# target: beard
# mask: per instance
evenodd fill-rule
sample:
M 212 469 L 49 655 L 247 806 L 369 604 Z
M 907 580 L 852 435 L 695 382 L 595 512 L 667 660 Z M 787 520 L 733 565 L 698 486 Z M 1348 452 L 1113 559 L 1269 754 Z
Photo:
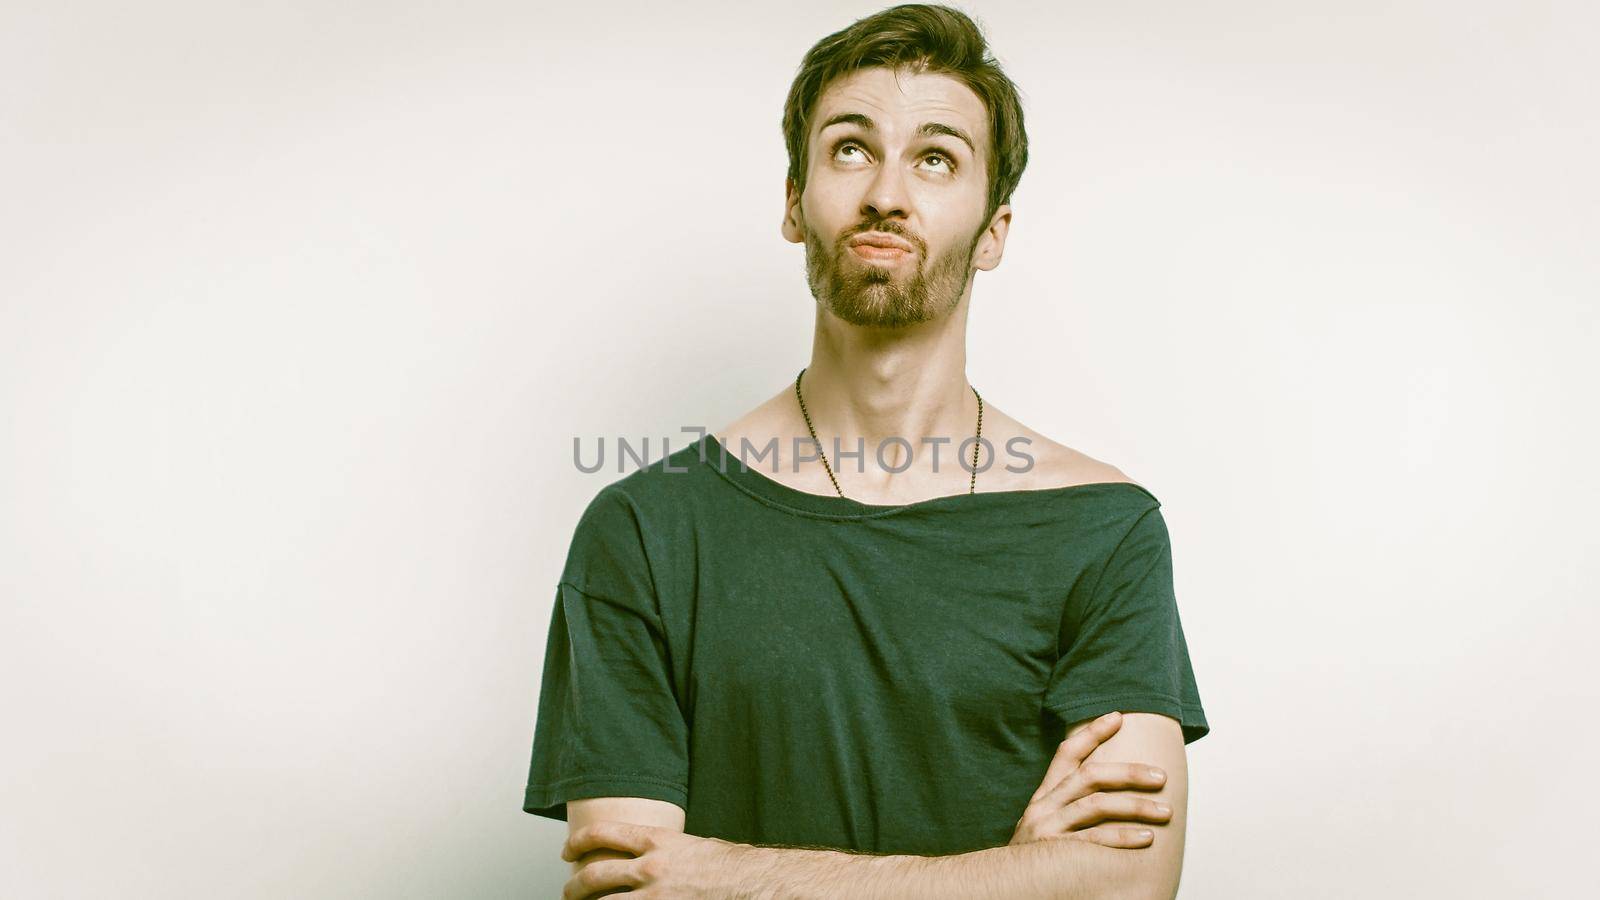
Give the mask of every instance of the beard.
M 982 230 L 965 247 L 953 246 L 924 269 L 919 242 L 913 242 L 916 265 L 908 270 L 904 265 L 884 266 L 859 259 L 842 238 L 830 249 L 807 224 L 805 231 L 807 281 L 814 298 L 841 320 L 860 327 L 897 328 L 929 321 L 949 313 L 960 301 L 971 275 L 970 263 Z M 910 239 L 897 231 L 889 231 L 905 239 Z

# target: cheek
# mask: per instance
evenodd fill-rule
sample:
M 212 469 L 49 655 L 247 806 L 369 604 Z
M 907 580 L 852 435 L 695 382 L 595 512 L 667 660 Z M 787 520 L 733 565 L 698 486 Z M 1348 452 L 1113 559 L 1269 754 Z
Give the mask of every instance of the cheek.
M 801 200 L 802 209 L 810 220 L 819 224 L 825 222 L 836 224 L 842 219 L 840 214 L 854 208 L 850 195 L 843 185 L 824 179 L 817 179 L 808 184 Z
M 836 248 L 841 234 L 855 224 L 860 217 L 853 208 L 841 208 L 831 205 L 826 197 L 808 196 L 801 200 L 802 223 L 806 231 L 831 252 Z

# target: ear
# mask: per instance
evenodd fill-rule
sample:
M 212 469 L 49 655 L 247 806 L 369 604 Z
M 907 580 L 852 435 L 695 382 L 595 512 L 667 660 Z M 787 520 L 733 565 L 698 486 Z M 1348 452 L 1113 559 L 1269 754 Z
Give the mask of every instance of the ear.
M 972 260 L 973 267 L 985 271 L 992 270 L 1000 264 L 1012 214 L 1010 204 L 1002 204 L 996 210 L 984 232 L 980 235 Z
M 796 191 L 793 179 L 786 176 L 785 181 L 785 201 L 783 218 L 780 229 L 784 238 L 792 243 L 804 243 L 803 217 L 800 207 L 800 193 Z

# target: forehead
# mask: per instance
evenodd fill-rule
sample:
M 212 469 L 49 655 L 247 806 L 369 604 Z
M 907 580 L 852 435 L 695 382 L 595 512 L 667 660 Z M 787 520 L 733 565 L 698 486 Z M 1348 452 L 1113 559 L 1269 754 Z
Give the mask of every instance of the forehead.
M 914 132 L 923 122 L 934 121 L 961 128 L 976 139 L 987 133 L 987 115 L 982 101 L 968 86 L 950 76 L 938 73 L 915 73 L 905 68 L 871 67 L 854 71 L 832 82 L 819 98 L 811 127 L 814 136 L 832 116 L 843 113 L 864 113 L 878 123 L 878 128 L 908 134 Z

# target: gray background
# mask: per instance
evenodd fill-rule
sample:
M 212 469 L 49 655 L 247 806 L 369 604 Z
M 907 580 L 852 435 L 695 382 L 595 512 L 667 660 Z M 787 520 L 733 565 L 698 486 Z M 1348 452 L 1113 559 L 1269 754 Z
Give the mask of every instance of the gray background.
M 520 813 L 549 605 L 576 514 L 615 470 L 585 476 L 572 465 L 572 437 L 680 438 L 681 425 L 719 427 L 790 382 L 809 352 L 811 316 L 800 247 L 782 241 L 781 102 L 806 47 L 880 4 L 144 3 L 8 4 L 0 22 L 0 511 L 0 892 L 10 897 L 552 897 L 565 826 Z M 1581 832 L 1598 797 L 1586 764 L 1596 740 L 1596 460 L 1597 138 L 1592 3 L 969 3 L 1024 93 L 1032 146 L 1003 266 L 976 280 L 968 373 L 985 398 L 1050 436 L 1118 465 L 1161 497 L 1174 540 L 1178 596 L 1213 734 L 1194 746 L 1184 898 L 1570 896 L 1593 879 Z

